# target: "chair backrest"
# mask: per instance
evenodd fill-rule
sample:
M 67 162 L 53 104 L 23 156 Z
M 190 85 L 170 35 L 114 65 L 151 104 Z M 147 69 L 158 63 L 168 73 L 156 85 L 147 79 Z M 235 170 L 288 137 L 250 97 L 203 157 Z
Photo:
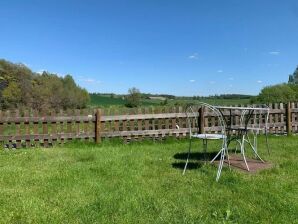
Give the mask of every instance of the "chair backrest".
M 269 118 L 270 109 L 267 105 L 263 104 L 264 105 L 259 105 L 261 106 L 260 109 L 255 109 L 253 116 L 254 122 L 249 126 L 253 128 L 263 129 L 267 130 L 268 126 L 268 122 Z M 240 122 L 240 126 L 244 126 L 249 124 L 249 120 L 246 120 L 246 117 L 250 111 L 248 110 L 243 110 L 241 114 Z M 263 122 L 264 124 L 264 127 L 261 126 L 261 125 Z M 263 109 L 265 108 L 266 110 Z M 264 122 L 263 121 L 264 119 Z
M 198 102 L 198 103 L 188 106 L 186 110 L 187 122 L 189 127 L 190 137 L 192 134 L 194 129 L 196 129 L 197 134 L 199 131 L 199 117 L 200 115 L 198 111 L 200 111 L 197 109 L 202 108 L 203 111 L 206 108 L 213 112 L 216 116 L 218 120 L 218 125 L 220 129 L 220 133 L 223 135 L 226 135 L 226 125 L 223 117 L 219 110 L 213 106 L 209 104 L 202 102 Z

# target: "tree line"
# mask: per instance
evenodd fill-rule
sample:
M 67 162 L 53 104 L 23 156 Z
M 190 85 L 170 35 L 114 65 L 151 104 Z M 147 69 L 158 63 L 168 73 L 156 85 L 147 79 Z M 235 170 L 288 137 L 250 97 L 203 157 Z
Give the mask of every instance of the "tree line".
M 298 66 L 291 76 L 289 76 L 289 79 L 288 83 L 284 83 L 275 85 L 267 86 L 263 88 L 258 96 L 254 97 L 252 97 L 251 102 L 254 103 L 266 103 L 264 104 L 271 103 L 277 103 L 298 102 L 298 81 L 297 83 L 298 77 Z
M 89 93 L 84 89 L 77 85 L 71 75 L 67 75 L 64 77 L 60 77 L 56 74 L 45 72 L 39 74 L 30 70 L 27 66 L 20 64 L 12 63 L 2 59 L 0 62 L 0 109 L 31 108 L 39 110 L 44 110 L 53 109 L 57 110 L 62 109 L 76 109 L 85 108 L 90 100 Z

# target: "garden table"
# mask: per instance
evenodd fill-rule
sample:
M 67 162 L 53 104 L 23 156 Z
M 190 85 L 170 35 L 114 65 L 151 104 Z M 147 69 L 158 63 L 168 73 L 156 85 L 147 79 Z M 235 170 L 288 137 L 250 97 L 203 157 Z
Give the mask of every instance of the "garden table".
M 261 127 L 257 128 L 259 129 L 248 127 L 250 121 L 253 116 L 257 111 L 261 114 L 261 113 L 265 113 L 266 118 L 265 119 L 265 127 L 266 143 L 268 151 L 269 152 L 268 142 L 267 127 L 269 111 L 268 107 L 264 108 L 258 107 L 245 107 L 225 106 L 213 106 L 219 110 L 226 124 L 227 142 L 227 147 L 233 141 L 240 143 L 241 153 L 247 169 L 249 172 L 249 169 L 245 155 L 244 148 L 245 142 L 248 142 L 252 149 L 256 157 L 260 159 L 263 163 L 264 162 L 257 152 L 257 148 L 256 144 L 253 146 L 250 141 L 248 135 L 248 131 L 252 129 L 252 131 L 261 129 Z M 236 126 L 233 126 L 233 117 L 236 111 L 241 111 L 241 115 L 240 124 Z M 224 113 L 228 110 L 228 114 Z M 260 121 L 259 124 L 260 126 Z

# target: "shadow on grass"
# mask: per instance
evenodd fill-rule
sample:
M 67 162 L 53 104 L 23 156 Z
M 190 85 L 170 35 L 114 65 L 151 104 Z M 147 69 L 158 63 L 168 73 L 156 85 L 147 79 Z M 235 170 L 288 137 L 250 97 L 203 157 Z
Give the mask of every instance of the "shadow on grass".
M 205 160 L 210 161 L 216 156 L 218 152 L 209 152 L 205 153 L 201 152 L 192 152 L 194 153 L 190 153 L 189 159 L 192 160 L 196 160 L 204 162 Z M 187 160 L 188 154 L 187 152 L 183 153 L 178 153 L 174 155 L 174 158 L 180 160 Z M 215 160 L 219 160 L 219 156 L 218 158 Z
M 189 162 L 187 168 L 188 170 L 192 170 L 201 168 L 203 165 L 203 163 L 195 162 L 197 163 L 193 162 Z M 172 167 L 176 169 L 180 169 L 183 170 L 185 166 L 185 162 L 174 162 L 176 163 L 172 163 Z
M 199 169 L 200 168 L 207 162 L 207 163 L 213 159 L 217 154 L 216 152 L 209 152 L 205 153 L 201 152 L 193 152 L 195 153 L 190 153 L 189 158 L 190 161 L 189 162 L 187 168 L 189 170 Z M 172 167 L 178 169 L 184 169 L 185 165 L 188 155 L 188 153 L 178 153 L 173 156 L 173 157 L 178 160 L 183 160 L 185 161 L 176 162 L 172 163 Z M 220 158 L 218 157 L 216 160 L 217 160 Z

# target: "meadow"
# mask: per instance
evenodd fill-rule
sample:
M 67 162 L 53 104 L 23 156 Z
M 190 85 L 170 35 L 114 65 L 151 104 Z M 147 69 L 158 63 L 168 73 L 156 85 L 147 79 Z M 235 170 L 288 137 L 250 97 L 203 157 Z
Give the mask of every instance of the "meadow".
M 174 100 L 168 99 L 167 102 L 166 106 L 184 105 L 201 101 L 214 105 L 245 105 L 250 103 L 250 99 L 216 99 L 210 98 L 199 100 L 189 100 L 181 99 L 177 98 L 179 99 L 172 99 Z M 118 96 L 113 97 L 113 98 L 108 95 L 96 95 L 92 94 L 90 95 L 91 101 L 89 105 L 91 107 L 105 107 L 103 108 L 112 107 L 125 107 L 126 101 L 126 100 Z M 164 101 L 156 99 L 146 99 L 142 98 L 141 101 L 141 106 L 157 106 L 164 105 Z
M 182 169 L 185 163 L 188 140 L 169 140 L 162 142 L 139 142 L 128 144 L 123 144 L 119 141 L 105 141 L 98 146 L 92 143 L 74 142 L 48 149 L 40 148 L 4 151 L 0 151 L 0 189 L 1 216 L 0 223 L 183 223 L 298 223 L 298 165 L 297 160 L 298 154 L 297 147 L 298 138 L 294 136 L 286 137 L 270 136 L 271 156 L 267 155 L 264 145 L 264 138 L 260 139 L 259 153 L 273 164 L 273 168 L 252 174 L 224 168 L 221 179 L 215 183 L 217 167 L 209 164 L 205 165 L 199 158 L 201 147 L 201 142 L 197 141 L 194 148 L 198 150 L 192 156 L 192 160 L 186 175 L 182 176 Z M 214 141 L 208 147 L 209 152 L 216 152 L 218 145 Z

